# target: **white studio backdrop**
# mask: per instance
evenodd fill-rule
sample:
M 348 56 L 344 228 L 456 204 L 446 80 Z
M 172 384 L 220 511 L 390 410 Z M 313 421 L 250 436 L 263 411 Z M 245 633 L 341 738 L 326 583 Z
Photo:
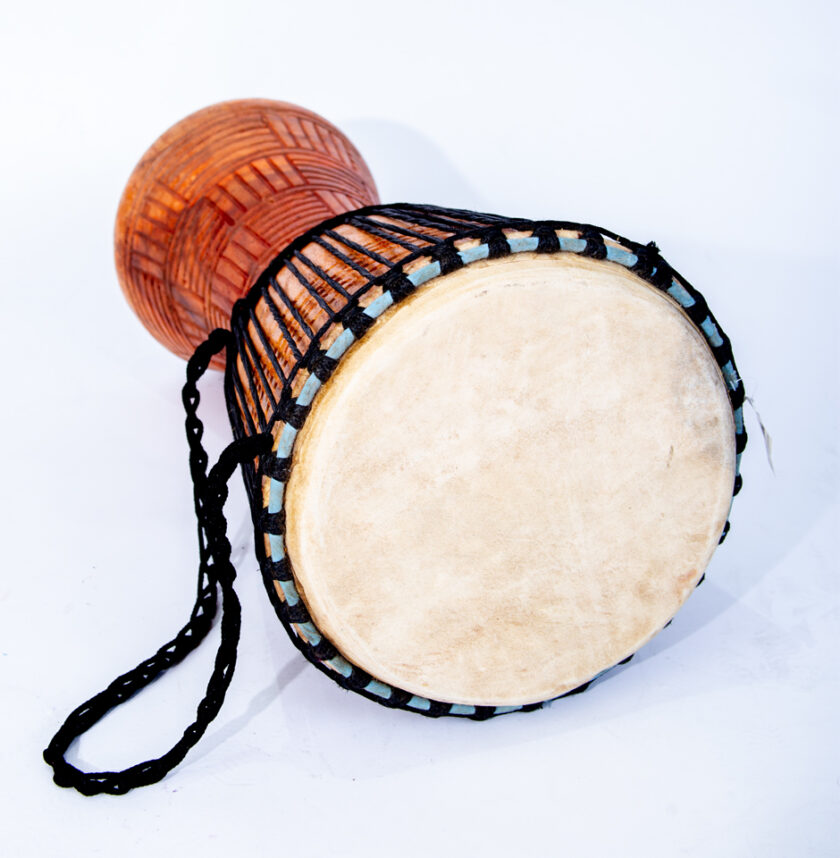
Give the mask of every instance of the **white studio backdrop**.
M 401 3 L 151 2 L 4 4 L 0 16 L 2 207 L 4 462 L 0 596 L 1 851 L 11 856 L 303 854 L 317 856 L 469 854 L 828 856 L 840 849 L 838 711 L 838 267 L 835 255 L 838 129 L 837 7 L 830 3 Z M 134 163 L 164 128 L 204 105 L 241 96 L 277 98 L 310 107 L 343 128 L 369 162 L 382 198 L 593 222 L 641 241 L 656 240 L 667 259 L 702 291 L 733 342 L 738 366 L 774 440 L 772 473 L 754 417 L 731 534 L 683 611 L 625 670 L 586 693 L 532 714 L 487 722 L 433 721 L 382 708 L 339 689 L 302 661 L 277 622 L 259 581 L 243 489 L 236 485 L 228 506 L 245 617 L 238 670 L 222 712 L 192 756 L 163 783 L 120 798 L 87 799 L 53 786 L 39 753 L 70 709 L 152 651 L 180 627 L 192 604 L 197 551 L 180 398 L 184 364 L 157 345 L 132 315 L 116 286 L 111 243 L 117 200 Z M 74 753 L 86 766 L 121 767 L 162 752 L 188 722 L 210 672 L 213 638 L 185 664 L 93 730 Z M 230 438 L 218 378 L 207 381 L 203 417 L 215 452 Z

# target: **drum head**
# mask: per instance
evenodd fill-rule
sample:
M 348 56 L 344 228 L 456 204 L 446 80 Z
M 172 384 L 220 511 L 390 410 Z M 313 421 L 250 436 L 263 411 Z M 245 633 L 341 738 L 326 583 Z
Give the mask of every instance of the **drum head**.
M 347 353 L 320 392 L 296 441 L 286 495 L 286 545 L 296 585 L 317 627 L 347 659 L 381 681 L 430 699 L 473 705 L 515 706 L 552 698 L 579 686 L 634 652 L 668 622 L 699 581 L 724 529 L 735 479 L 734 423 L 724 379 L 704 338 L 675 302 L 620 265 L 569 254 L 522 254 L 476 263 L 434 280 L 391 310 Z

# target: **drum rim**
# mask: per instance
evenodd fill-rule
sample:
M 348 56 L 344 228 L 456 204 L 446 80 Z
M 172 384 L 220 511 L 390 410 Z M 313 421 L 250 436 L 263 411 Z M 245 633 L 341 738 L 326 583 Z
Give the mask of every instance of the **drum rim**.
M 551 220 L 536 221 L 487 215 L 494 225 L 463 229 L 435 246 L 413 252 L 382 274 L 372 278 L 316 332 L 303 357 L 294 366 L 266 428 L 275 438 L 274 451 L 260 457 L 253 496 L 256 545 L 264 584 L 277 614 L 293 643 L 311 663 L 340 685 L 390 708 L 401 708 L 431 717 L 446 715 L 481 720 L 510 712 L 536 710 L 552 700 L 582 692 L 598 679 L 630 660 L 632 655 L 603 670 L 578 687 L 545 701 L 515 706 L 474 706 L 427 699 L 382 682 L 343 658 L 339 650 L 315 625 L 298 593 L 285 545 L 285 526 L 282 496 L 291 463 L 295 438 L 304 424 L 312 400 L 350 347 L 373 327 L 382 313 L 428 283 L 475 262 L 526 252 L 553 254 L 571 253 L 621 265 L 670 298 L 701 334 L 721 372 L 732 410 L 735 429 L 735 468 L 733 498 L 741 488 L 740 461 L 746 442 L 743 419 L 744 386 L 736 367 L 729 340 L 698 291 L 663 259 L 654 242 L 642 245 L 609 231 L 588 224 Z M 359 215 L 399 216 L 408 213 L 482 217 L 479 213 L 401 203 L 369 206 L 331 218 L 305 233 L 279 253 L 244 299 L 237 303 L 230 322 L 234 331 L 246 323 L 264 288 L 288 258 L 319 235 Z M 225 391 L 234 430 L 246 434 L 233 405 L 234 350 L 230 350 L 225 368 Z M 392 298 L 372 314 L 359 305 L 360 298 L 379 287 Z M 318 381 L 292 396 L 292 382 L 304 369 Z M 338 331 L 339 336 L 326 350 L 319 347 L 325 338 Z M 468 250 L 459 250 L 455 244 L 478 239 Z M 728 517 L 719 542 L 724 540 L 730 528 Z M 576 239 L 559 233 L 577 233 Z

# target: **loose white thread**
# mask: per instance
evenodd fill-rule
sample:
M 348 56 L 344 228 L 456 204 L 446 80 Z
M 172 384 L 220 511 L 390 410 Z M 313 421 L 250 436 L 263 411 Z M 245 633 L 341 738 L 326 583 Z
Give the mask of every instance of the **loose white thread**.
M 772 438 L 766 429 L 759 412 L 752 397 L 746 395 L 745 399 L 750 405 L 758 422 L 763 438 L 767 459 L 772 473 L 775 475 L 775 471 L 772 459 Z

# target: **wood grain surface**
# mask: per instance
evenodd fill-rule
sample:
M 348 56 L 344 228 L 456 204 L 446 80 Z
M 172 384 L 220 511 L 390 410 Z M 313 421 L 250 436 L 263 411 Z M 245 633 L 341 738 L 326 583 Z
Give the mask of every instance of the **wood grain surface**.
M 170 350 L 186 359 L 215 327 L 228 327 L 232 304 L 245 294 L 266 266 L 292 239 L 333 215 L 378 202 L 377 190 L 365 162 L 344 134 L 320 116 L 289 103 L 250 99 L 219 103 L 190 115 L 165 132 L 146 152 L 131 175 L 120 202 L 115 229 L 115 258 L 119 280 L 127 299 L 147 329 Z

